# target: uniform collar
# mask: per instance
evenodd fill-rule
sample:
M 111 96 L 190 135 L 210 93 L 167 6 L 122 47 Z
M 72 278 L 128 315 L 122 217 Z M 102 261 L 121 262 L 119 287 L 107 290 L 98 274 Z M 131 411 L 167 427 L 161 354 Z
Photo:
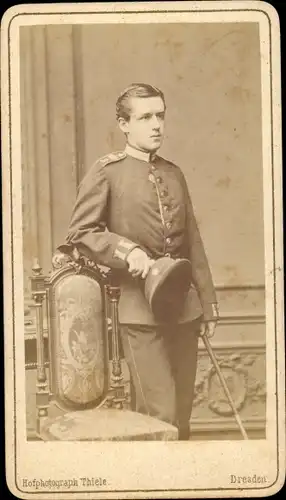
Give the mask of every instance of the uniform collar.
M 125 150 L 126 154 L 140 160 L 150 163 L 155 159 L 156 155 L 155 153 L 149 153 L 141 151 L 133 147 L 128 144 L 126 144 Z

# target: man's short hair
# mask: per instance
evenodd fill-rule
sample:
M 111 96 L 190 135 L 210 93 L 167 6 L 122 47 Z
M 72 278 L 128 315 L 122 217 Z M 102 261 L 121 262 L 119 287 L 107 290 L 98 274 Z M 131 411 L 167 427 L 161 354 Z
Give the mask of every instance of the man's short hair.
M 164 95 L 162 91 L 156 87 L 148 84 L 138 83 L 133 83 L 124 90 L 120 95 L 117 100 L 116 105 L 116 119 L 122 118 L 128 121 L 130 117 L 131 110 L 130 103 L 130 98 L 133 97 L 146 98 L 155 97 L 159 97 L 163 100 L 165 108 L 166 107 Z

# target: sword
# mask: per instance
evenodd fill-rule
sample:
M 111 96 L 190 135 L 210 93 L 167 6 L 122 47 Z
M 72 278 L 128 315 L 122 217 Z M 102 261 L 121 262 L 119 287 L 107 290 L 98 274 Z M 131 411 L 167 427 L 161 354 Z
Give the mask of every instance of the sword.
M 226 396 L 231 407 L 235 418 L 240 430 L 244 440 L 248 440 L 248 437 L 244 427 L 243 426 L 241 419 L 234 404 L 232 397 L 228 388 L 220 367 L 213 351 L 212 347 L 206 334 L 201 335 L 202 338 L 207 351 L 210 357 L 220 381 L 223 388 Z

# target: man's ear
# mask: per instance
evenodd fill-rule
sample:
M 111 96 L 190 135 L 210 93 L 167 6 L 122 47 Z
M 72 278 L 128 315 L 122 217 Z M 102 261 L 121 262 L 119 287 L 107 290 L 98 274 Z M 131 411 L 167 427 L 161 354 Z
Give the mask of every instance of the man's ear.
M 119 127 L 124 134 L 126 134 L 128 133 L 129 125 L 128 127 L 129 123 L 129 122 L 124 119 L 123 117 L 119 117 L 118 119 L 118 123 Z

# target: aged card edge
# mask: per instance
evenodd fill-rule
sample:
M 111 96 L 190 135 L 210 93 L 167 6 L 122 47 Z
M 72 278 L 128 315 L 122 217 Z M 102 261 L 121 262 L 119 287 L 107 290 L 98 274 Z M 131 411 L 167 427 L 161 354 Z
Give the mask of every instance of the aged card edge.
M 9 227 L 12 222 L 11 212 L 7 210 L 7 206 L 12 206 L 12 199 L 9 187 L 9 177 L 11 173 L 9 166 L 10 157 L 9 144 L 10 140 L 8 132 L 5 132 L 5 125 L 2 129 L 2 142 L 3 152 L 2 156 L 3 162 L 3 186 L 2 190 L 3 198 L 3 222 L 4 234 L 3 241 L 5 250 L 4 259 L 4 278 L 5 300 L 5 332 L 13 322 L 12 305 L 13 295 L 13 283 L 11 291 L 11 284 L 13 273 L 13 263 L 11 258 L 13 250 L 10 231 Z M 9 80 L 5 81 L 5 75 L 9 74 L 9 66 L 10 62 L 9 57 L 6 62 L 6 53 L 9 49 L 5 31 L 9 37 L 9 27 L 15 16 L 21 14 L 23 6 L 28 14 L 30 9 L 32 12 L 37 6 L 22 5 L 22 6 L 9 8 L 2 19 L 2 45 L 1 49 L 2 55 L 2 72 L 1 79 L 2 93 L 4 97 L 2 100 L 2 121 L 6 124 L 10 125 L 10 120 L 9 103 L 4 99 L 6 98 L 8 102 L 9 88 L 8 90 Z M 263 8 L 257 9 L 266 14 L 269 20 L 270 28 L 273 24 L 279 32 L 279 20 L 276 10 L 266 2 L 247 2 L 248 7 L 249 5 Z M 278 69 L 276 67 L 276 81 L 275 85 L 276 89 L 274 94 L 272 88 L 272 97 L 274 96 L 276 101 L 272 107 L 272 115 L 275 114 L 275 119 L 272 128 L 272 142 L 273 140 L 274 128 L 278 128 L 280 133 L 280 114 L 277 108 L 274 114 L 274 107 L 280 108 L 280 88 L 278 93 L 279 84 Z M 283 276 L 282 267 L 278 265 L 283 261 L 280 248 L 275 247 L 276 259 L 278 266 L 274 266 L 274 272 L 276 275 L 276 287 L 279 286 L 279 301 L 283 295 Z M 276 361 L 277 367 L 276 380 L 278 390 L 280 384 L 280 393 L 284 386 L 284 358 L 276 351 Z M 278 491 L 284 482 L 286 472 L 279 470 L 277 480 L 273 485 L 266 488 L 263 493 L 267 492 L 268 496 Z M 279 215 L 274 222 L 280 234 L 281 228 L 282 218 L 280 202 L 276 200 L 280 197 L 280 192 L 274 196 L 274 205 L 278 205 L 277 207 Z M 281 434 L 285 435 L 284 422 L 284 403 L 280 402 L 280 409 L 277 397 L 277 411 L 283 414 L 279 420 Z M 282 466 L 285 461 L 284 452 L 281 448 L 277 450 Z M 6 374 L 11 361 L 10 358 L 5 356 L 5 374 Z M 8 482 L 8 474 L 7 481 L 12 492 L 18 492 L 22 490 L 15 489 L 11 479 Z M 6 394 L 7 394 L 12 382 L 5 376 Z M 279 154 L 280 159 L 280 139 L 276 145 L 276 152 L 273 151 L 273 156 Z M 6 432 L 8 434 L 8 417 L 10 411 L 6 404 Z M 35 498 L 35 495 L 23 492 L 25 496 L 20 498 Z M 8 349 L 10 343 L 5 336 L 5 354 Z M 9 472 L 10 463 L 6 453 L 6 462 L 7 472 Z M 283 344 L 283 350 L 279 350 L 283 356 L 284 344 L 284 337 L 278 341 Z M 275 176 L 281 181 L 281 176 L 280 172 L 275 172 Z M 156 491 L 146 490 L 147 495 L 156 493 Z M 251 490 L 245 492 L 245 496 L 250 496 Z M 220 491 L 232 491 L 223 487 Z M 278 46 L 275 47 L 276 53 L 275 57 L 277 58 L 277 54 Z M 68 5 L 62 5 L 63 9 L 68 8 Z M 273 76 L 272 74 L 271 86 L 273 86 Z M 276 186 L 276 190 L 280 188 L 282 192 L 281 186 Z M 261 489 L 255 493 L 260 495 Z M 107 495 L 103 490 L 100 494 Z M 168 490 L 172 493 L 178 490 Z M 281 163 L 279 158 L 276 163 Z M 61 492 L 58 497 L 63 497 Z M 12 370 L 12 378 L 14 374 L 14 370 Z M 187 490 L 191 493 L 195 490 Z M 203 490 L 208 493 L 211 490 Z M 50 9 L 54 5 L 49 5 Z M 118 491 L 119 495 L 123 491 Z M 213 10 L 219 10 L 219 7 Z M 11 254 L 11 256 L 8 251 L 8 247 Z M 276 337 L 276 346 L 278 344 Z M 243 2 L 244 6 L 247 3 Z M 278 41 L 275 41 L 276 46 Z M 77 4 L 70 4 L 75 6 Z M 96 4 L 101 5 L 106 6 L 103 4 Z M 277 307 L 275 311 L 277 314 Z M 6 403 L 8 399 L 6 396 Z

